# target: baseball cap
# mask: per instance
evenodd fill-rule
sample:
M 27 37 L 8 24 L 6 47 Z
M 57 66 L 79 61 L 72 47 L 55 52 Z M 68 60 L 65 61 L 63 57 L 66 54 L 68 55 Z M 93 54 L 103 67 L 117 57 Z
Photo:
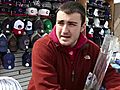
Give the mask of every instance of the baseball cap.
M 39 31 L 34 31 L 34 32 L 31 37 L 31 45 L 32 47 L 35 42 L 37 40 L 42 37 L 38 32 Z
M 14 34 L 10 33 L 12 34 L 8 36 L 8 48 L 9 48 L 11 52 L 13 52 L 17 51 L 18 47 L 17 46 L 17 39 Z
M 3 65 L 4 69 L 8 69 L 9 70 L 14 68 L 15 67 L 15 63 L 13 62 L 15 62 L 15 58 L 14 54 L 9 52 L 10 53 L 7 53 L 3 56 L 2 61 L 3 61 Z
M 13 28 L 12 32 L 17 36 L 23 35 L 24 33 L 24 23 L 21 19 L 17 19 L 14 21 Z
M 29 48 L 30 40 L 28 36 L 29 35 L 24 35 L 18 38 L 18 43 L 19 49 L 24 50 L 28 49 Z
M 33 24 L 31 20 L 25 20 L 25 31 L 27 35 L 32 35 L 33 33 Z
M 43 19 L 44 29 L 46 33 L 50 33 L 52 29 L 52 23 L 50 19 Z
M 22 56 L 22 65 L 26 67 L 31 67 L 31 52 L 25 51 Z

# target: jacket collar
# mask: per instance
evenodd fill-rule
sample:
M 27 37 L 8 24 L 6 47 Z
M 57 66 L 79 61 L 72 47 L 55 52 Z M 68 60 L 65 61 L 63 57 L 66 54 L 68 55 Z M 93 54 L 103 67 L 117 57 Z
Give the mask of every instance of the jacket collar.
M 76 44 L 73 48 L 69 48 L 68 46 L 68 49 L 75 49 L 80 48 L 86 43 L 88 39 L 87 38 L 84 34 L 81 33 L 77 43 Z M 61 46 L 61 44 L 60 44 L 58 39 L 56 35 L 56 26 L 54 26 L 51 32 L 52 33 L 49 33 L 50 38 L 58 45 L 56 46 Z

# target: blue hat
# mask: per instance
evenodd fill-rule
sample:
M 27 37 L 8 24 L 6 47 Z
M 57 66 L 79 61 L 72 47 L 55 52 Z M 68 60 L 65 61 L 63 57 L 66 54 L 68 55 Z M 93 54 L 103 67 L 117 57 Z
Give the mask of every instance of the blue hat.
M 33 33 L 33 24 L 31 20 L 30 19 L 26 19 L 25 22 L 25 31 L 27 35 L 32 35 Z
M 7 52 L 8 46 L 8 44 L 6 36 L 4 34 L 0 34 L 0 52 Z
M 31 67 L 31 52 L 25 51 L 22 56 L 22 65 L 26 67 Z
M 4 55 L 2 61 L 3 59 L 3 67 L 6 69 L 13 69 L 15 65 L 14 61 L 15 63 L 15 58 L 14 54 L 10 53 L 8 53 Z

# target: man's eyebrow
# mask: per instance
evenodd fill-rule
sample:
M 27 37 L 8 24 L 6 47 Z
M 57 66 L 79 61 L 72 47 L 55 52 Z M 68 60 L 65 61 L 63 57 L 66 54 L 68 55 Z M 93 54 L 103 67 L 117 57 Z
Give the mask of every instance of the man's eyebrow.
M 57 22 L 64 22 L 64 20 L 57 20 Z
M 68 21 L 67 23 L 73 24 L 77 24 L 77 22 L 73 21 Z M 64 20 L 58 20 L 57 22 L 62 23 L 60 22 L 64 22 Z
M 68 21 L 68 23 L 73 24 L 77 24 L 77 22 L 73 21 Z

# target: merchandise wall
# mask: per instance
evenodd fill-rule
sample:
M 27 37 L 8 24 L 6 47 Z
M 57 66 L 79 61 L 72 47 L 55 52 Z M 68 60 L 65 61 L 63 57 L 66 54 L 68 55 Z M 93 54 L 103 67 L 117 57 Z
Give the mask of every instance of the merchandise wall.
M 34 42 L 38 39 L 43 37 L 45 33 L 46 34 L 50 33 L 55 23 L 55 16 L 56 18 L 55 12 L 59 5 L 70 0 L 10 0 L 1 0 L 0 3 L 0 42 L 3 42 L 4 46 L 0 45 L 0 77 L 3 76 L 7 76 L 15 78 L 19 82 L 23 89 L 24 90 L 26 90 L 30 79 L 31 77 L 31 53 Z M 97 36 L 95 35 L 94 34 L 96 26 L 101 32 L 105 23 L 101 25 L 99 24 L 100 27 L 97 27 L 97 25 L 94 21 L 94 19 L 105 21 L 105 15 L 106 15 L 108 23 L 107 27 L 107 31 L 109 28 L 109 33 L 113 32 L 113 13 L 114 7 L 113 0 L 100 0 L 97 5 L 95 0 L 76 0 L 76 1 L 81 3 L 85 6 L 86 10 L 86 25 L 87 30 L 85 32 L 88 38 L 94 41 L 98 39 L 93 37 Z M 100 11 L 102 17 L 97 16 L 94 13 L 95 9 L 96 10 Z M 106 3 L 109 7 L 105 8 L 102 3 Z M 94 29 L 91 33 L 91 28 Z M 95 42 L 100 45 L 102 44 L 100 43 Z M 103 38 L 105 34 L 104 32 L 103 36 Z M 97 12 L 97 14 L 100 14 L 100 13 Z M 108 12 L 104 11 L 108 10 Z M 5 46 L 7 46 L 8 47 L 3 47 Z M 88 17 L 88 22 L 87 20 Z

